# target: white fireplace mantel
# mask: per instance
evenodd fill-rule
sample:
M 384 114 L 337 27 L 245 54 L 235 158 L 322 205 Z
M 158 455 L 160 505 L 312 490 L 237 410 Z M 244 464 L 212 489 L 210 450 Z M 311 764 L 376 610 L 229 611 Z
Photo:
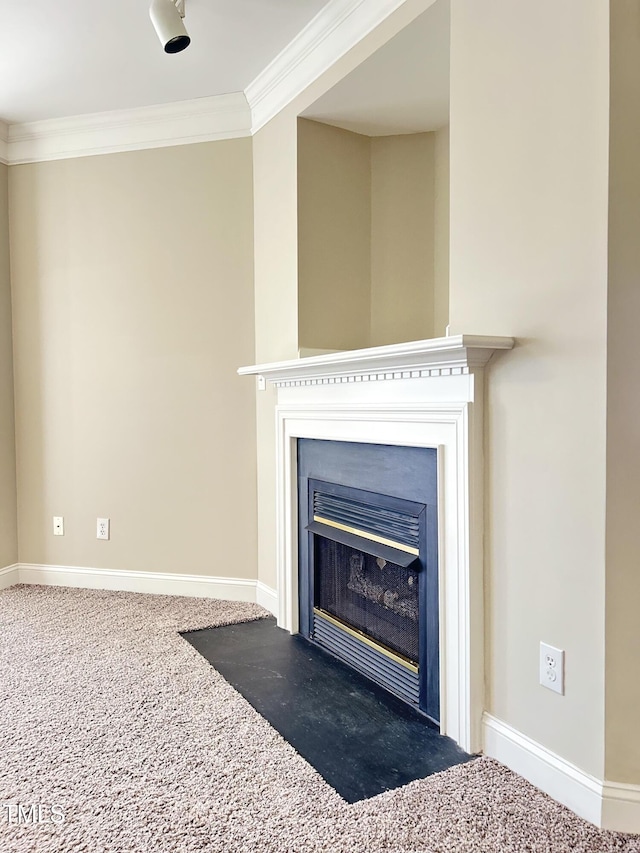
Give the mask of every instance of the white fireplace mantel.
M 441 730 L 469 752 L 481 751 L 481 723 L 484 700 L 483 491 L 483 390 L 485 367 L 495 352 L 513 348 L 514 338 L 458 335 L 448 337 L 330 354 L 240 368 L 239 374 L 260 376 L 277 386 L 276 425 L 276 493 L 278 625 L 294 633 L 298 630 L 297 438 L 306 438 L 430 447 L 438 450 L 438 485 Z
M 344 351 L 317 356 L 239 368 L 239 375 L 261 375 L 280 387 L 385 379 L 410 378 L 422 378 L 429 376 L 468 374 L 471 369 L 483 367 L 497 350 L 510 350 L 514 345 L 514 338 L 464 335 L 451 336 L 357 350 Z

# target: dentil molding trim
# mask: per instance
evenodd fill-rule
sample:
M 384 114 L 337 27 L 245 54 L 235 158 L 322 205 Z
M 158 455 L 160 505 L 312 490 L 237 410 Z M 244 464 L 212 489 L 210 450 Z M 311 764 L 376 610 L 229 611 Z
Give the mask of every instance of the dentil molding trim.
M 274 590 L 261 581 L 223 577 L 104 569 L 52 565 L 20 563 L 0 570 L 0 590 L 17 583 L 75 587 L 79 588 L 112 590 L 159 594 L 179 595 L 193 597 L 206 597 L 258 603 L 277 616 L 277 596 Z
M 234 93 L 147 107 L 9 125 L 8 130 L 5 156 L 9 165 L 164 147 L 251 136 L 251 112 L 244 93 Z M 2 156 L 2 126 L 0 126 L 0 159 Z
M 343 351 L 294 360 L 242 367 L 237 371 L 241 375 L 258 375 L 263 376 L 278 387 L 293 387 L 402 379 L 417 379 L 435 376 L 467 375 L 471 369 L 483 367 L 496 350 L 510 350 L 516 341 L 510 337 L 463 335 L 453 335 L 442 338 L 435 338 L 357 350 Z

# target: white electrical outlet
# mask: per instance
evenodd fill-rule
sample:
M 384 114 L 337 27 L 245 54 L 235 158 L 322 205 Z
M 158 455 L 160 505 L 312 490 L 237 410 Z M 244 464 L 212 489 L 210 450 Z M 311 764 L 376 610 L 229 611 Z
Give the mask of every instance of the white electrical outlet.
M 110 518 L 97 518 L 97 539 L 110 540 Z
M 547 644 L 540 642 L 540 684 L 564 696 L 564 658 L 565 652 Z
M 64 517 L 57 517 L 53 516 L 53 534 L 59 536 L 64 536 Z

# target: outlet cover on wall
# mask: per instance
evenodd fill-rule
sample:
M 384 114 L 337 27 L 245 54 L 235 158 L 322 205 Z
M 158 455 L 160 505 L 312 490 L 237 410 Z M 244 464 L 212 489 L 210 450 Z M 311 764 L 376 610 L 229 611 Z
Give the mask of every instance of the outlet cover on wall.
M 565 652 L 547 644 L 540 642 L 540 684 L 564 696 L 564 658 Z
M 53 516 L 53 534 L 59 536 L 64 536 L 64 517 L 59 517 Z
M 97 539 L 110 540 L 110 518 L 97 518 Z

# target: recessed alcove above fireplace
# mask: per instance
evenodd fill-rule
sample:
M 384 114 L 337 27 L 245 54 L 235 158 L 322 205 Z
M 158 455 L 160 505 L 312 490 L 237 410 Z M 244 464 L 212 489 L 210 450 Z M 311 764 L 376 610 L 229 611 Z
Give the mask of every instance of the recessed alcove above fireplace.
M 483 599 L 483 413 L 485 366 L 496 351 L 512 349 L 513 338 L 458 335 L 449 337 L 350 351 L 243 368 L 238 373 L 264 377 L 277 386 L 276 425 L 276 514 L 278 625 L 293 633 L 304 632 L 299 603 L 299 550 L 298 439 L 311 439 L 332 442 L 432 449 L 436 458 L 437 505 L 438 663 L 440 729 L 469 753 L 481 750 L 481 717 L 483 709 L 484 658 Z M 351 584 L 374 584 L 364 572 L 364 579 Z M 392 593 L 388 586 L 379 594 Z M 324 476 L 313 479 L 333 482 Z

